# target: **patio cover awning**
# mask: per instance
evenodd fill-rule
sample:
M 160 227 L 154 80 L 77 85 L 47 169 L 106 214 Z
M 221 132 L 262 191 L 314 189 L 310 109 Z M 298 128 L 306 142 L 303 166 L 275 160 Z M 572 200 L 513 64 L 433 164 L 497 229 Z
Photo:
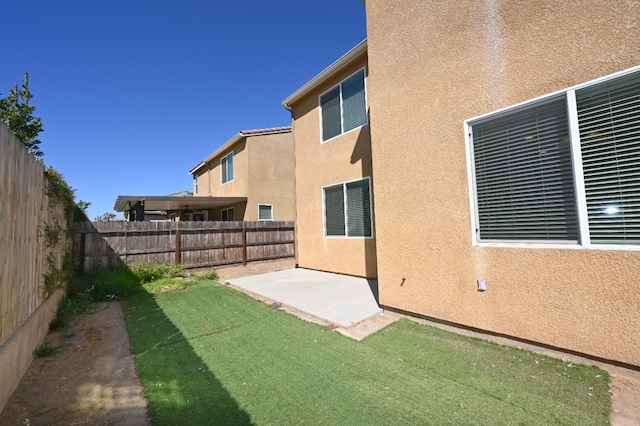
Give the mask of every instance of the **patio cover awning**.
M 186 210 L 203 210 L 226 206 L 230 204 L 247 201 L 247 197 L 226 197 L 204 196 L 130 196 L 120 195 L 117 199 L 114 208 L 115 211 L 122 212 L 133 209 L 138 202 L 142 202 L 145 211 L 166 211 L 173 210 L 177 211 Z

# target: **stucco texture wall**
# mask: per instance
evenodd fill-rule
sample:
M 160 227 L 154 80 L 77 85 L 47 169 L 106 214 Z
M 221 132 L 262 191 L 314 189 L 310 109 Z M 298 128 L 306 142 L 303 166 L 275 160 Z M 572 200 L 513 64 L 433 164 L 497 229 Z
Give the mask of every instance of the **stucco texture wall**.
M 197 195 L 246 197 L 248 201 L 210 210 L 209 220 L 221 220 L 221 210 L 234 207 L 234 220 L 258 221 L 258 204 L 269 204 L 273 206 L 273 220 L 288 221 L 294 220 L 294 155 L 292 132 L 277 133 L 244 137 L 208 162 L 199 176 L 199 190 Z M 230 153 L 234 152 L 233 161 L 233 180 L 223 184 L 221 178 L 221 159 Z
M 366 177 L 372 177 L 371 185 L 373 194 L 375 186 L 371 170 L 371 157 L 369 127 L 366 125 L 321 144 L 320 127 L 319 104 L 318 96 L 360 69 L 366 66 L 366 54 L 355 60 L 352 65 L 337 74 L 293 105 L 296 175 L 296 253 L 299 266 L 307 268 L 372 278 L 377 277 L 375 238 L 367 238 L 325 237 L 323 225 L 323 187 Z M 373 233 L 375 237 L 376 230 L 374 225 Z
M 201 189 L 197 195 L 206 195 L 226 197 L 239 196 L 246 196 L 249 186 L 249 174 L 248 170 L 249 162 L 249 156 L 246 147 L 246 139 L 242 139 L 218 155 L 208 162 L 204 173 L 200 175 L 200 185 Z M 222 182 L 221 159 L 230 153 L 233 152 L 233 179 L 223 184 Z
M 294 221 L 294 149 L 292 132 L 249 137 L 247 142 L 250 167 L 248 171 L 250 184 L 248 188 L 246 220 L 258 220 L 258 204 L 269 204 L 273 206 L 273 220 L 280 221 Z
M 640 64 L 640 4 L 636 1 L 570 1 L 462 0 L 454 2 L 414 0 L 367 0 L 369 73 L 368 88 L 375 187 L 378 272 L 381 305 L 626 363 L 640 365 L 640 252 L 549 248 L 473 247 L 471 217 L 463 120 Z M 487 292 L 477 292 L 477 279 L 487 279 Z

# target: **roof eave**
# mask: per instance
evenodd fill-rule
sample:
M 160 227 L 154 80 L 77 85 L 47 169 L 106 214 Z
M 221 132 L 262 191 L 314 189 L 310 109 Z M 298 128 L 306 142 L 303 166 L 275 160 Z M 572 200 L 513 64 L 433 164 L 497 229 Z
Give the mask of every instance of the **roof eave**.
M 196 165 L 193 169 L 189 171 L 189 174 L 194 174 L 217 156 L 228 149 L 235 144 L 245 137 L 242 133 L 238 133 L 225 143 L 219 148 L 203 160 L 200 164 Z
M 342 70 L 367 51 L 367 39 L 365 39 L 325 69 L 304 85 L 297 90 L 283 101 L 282 104 L 285 108 L 289 109 L 291 105 L 337 73 Z

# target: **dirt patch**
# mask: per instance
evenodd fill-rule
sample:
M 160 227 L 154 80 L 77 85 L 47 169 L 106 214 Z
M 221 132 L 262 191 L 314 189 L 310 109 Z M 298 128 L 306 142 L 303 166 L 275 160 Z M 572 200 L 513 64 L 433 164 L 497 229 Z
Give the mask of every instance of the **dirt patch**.
M 143 392 L 130 351 L 129 339 L 121 303 L 114 301 L 95 304 L 91 312 L 77 317 L 62 330 L 51 332 L 47 337 L 48 345 L 56 349 L 51 356 L 35 359 L 0 415 L 0 425 L 150 425 Z M 640 425 L 640 372 L 581 359 L 574 361 L 595 364 L 609 372 L 612 380 L 611 387 L 613 402 L 612 425 L 617 426 Z M 394 312 L 387 311 L 346 328 L 340 327 L 296 310 L 276 301 L 266 299 L 250 293 L 253 297 L 270 305 L 275 309 L 283 310 L 355 339 L 360 340 L 372 333 L 405 316 Z M 233 278 L 270 272 L 295 267 L 292 259 L 250 264 L 246 267 L 237 266 L 218 269 L 221 283 Z M 567 354 L 547 352 L 551 356 L 568 359 Z M 524 348 L 538 352 L 540 348 Z M 502 345 L 511 343 L 499 341 Z
M 147 407 L 143 392 L 130 351 L 130 346 L 121 303 L 113 301 L 94 304 L 90 312 L 76 317 L 62 329 L 50 332 L 46 339 L 46 344 L 55 350 L 52 355 L 34 359 L 22 380 L 0 415 L 0 425 L 77 425 L 81 424 L 96 425 L 148 425 Z

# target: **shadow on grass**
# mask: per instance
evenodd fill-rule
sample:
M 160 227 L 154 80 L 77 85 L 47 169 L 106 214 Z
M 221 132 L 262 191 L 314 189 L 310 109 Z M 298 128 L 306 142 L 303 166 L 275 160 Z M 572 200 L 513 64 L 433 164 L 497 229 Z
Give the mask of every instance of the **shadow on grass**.
M 125 265 L 77 277 L 70 285 L 69 292 L 76 303 L 122 298 L 132 354 L 136 361 L 138 373 L 145 389 L 149 413 L 153 424 L 218 424 L 241 425 L 251 424 L 249 415 L 243 410 L 201 359 L 194 351 L 189 342 L 166 315 L 156 301 L 155 291 L 163 291 L 162 283 L 167 280 L 153 278 L 151 284 L 143 285 L 141 281 L 146 275 L 161 276 L 167 273 L 160 263 L 151 263 L 133 271 Z
M 252 424 L 249 415 L 241 409 L 236 401 L 208 368 L 205 362 L 194 352 L 189 343 L 174 324 L 169 320 L 156 302 L 153 294 L 142 292 L 124 299 L 125 314 L 132 344 L 132 352 L 137 362 L 138 371 L 145 388 L 145 394 L 149 401 L 149 412 L 154 424 L 212 424 L 245 425 Z

